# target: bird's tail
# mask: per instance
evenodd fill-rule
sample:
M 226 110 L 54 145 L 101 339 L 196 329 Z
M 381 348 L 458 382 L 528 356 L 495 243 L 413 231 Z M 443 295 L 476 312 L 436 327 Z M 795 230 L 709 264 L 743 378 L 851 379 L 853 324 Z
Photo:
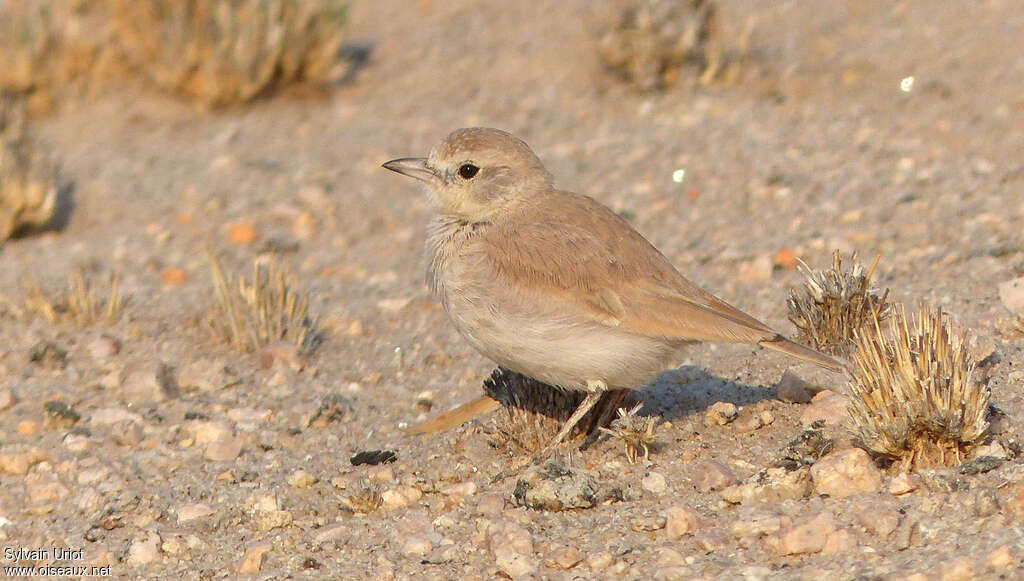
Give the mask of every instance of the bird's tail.
M 409 428 L 404 431 L 409 434 L 424 434 L 445 431 L 488 413 L 501 405 L 498 401 L 485 395 L 472 400 L 421 424 Z
M 759 344 L 765 347 L 773 349 L 820 366 L 824 368 L 837 373 L 841 373 L 849 370 L 848 365 L 838 360 L 823 354 L 811 348 L 787 339 L 779 335 L 772 339 L 761 341 Z

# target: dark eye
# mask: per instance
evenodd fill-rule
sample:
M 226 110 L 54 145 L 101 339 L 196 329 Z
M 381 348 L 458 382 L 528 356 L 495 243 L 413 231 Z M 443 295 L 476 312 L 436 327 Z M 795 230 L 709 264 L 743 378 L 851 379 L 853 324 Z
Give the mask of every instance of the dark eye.
M 476 176 L 480 168 L 474 165 L 469 163 L 465 163 L 459 167 L 458 172 L 459 176 L 464 179 L 469 180 Z

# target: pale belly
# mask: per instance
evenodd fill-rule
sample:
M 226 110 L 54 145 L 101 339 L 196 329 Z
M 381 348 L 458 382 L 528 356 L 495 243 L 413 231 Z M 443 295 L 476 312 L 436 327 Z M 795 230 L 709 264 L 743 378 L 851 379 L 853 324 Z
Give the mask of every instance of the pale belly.
M 463 336 L 481 353 L 499 365 L 552 385 L 574 390 L 585 390 L 595 382 L 603 382 L 608 388 L 634 388 L 643 385 L 664 369 L 675 349 L 663 342 L 650 338 L 622 332 L 608 326 L 575 320 L 569 316 L 528 316 L 503 310 L 500 306 L 484 299 L 470 300 L 450 294 L 442 299 L 452 322 Z

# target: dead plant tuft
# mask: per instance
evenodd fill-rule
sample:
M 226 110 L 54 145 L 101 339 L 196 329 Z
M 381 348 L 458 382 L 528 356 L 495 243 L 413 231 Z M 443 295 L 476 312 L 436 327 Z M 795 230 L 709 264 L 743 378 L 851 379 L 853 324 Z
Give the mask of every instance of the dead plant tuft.
M 317 327 L 317 321 L 308 313 L 309 295 L 296 289 L 296 282 L 288 270 L 278 264 L 274 258 L 254 261 L 252 277 L 247 280 L 244 276 L 228 277 L 212 252 L 209 257 L 213 282 L 213 294 L 207 320 L 215 335 L 228 344 L 243 352 L 257 351 L 265 345 L 281 340 L 295 344 L 302 356 L 311 353 L 319 344 L 322 337 Z
M 56 293 L 45 293 L 35 281 L 30 279 L 26 283 L 25 310 L 52 323 L 67 321 L 82 327 L 102 322 L 111 324 L 120 319 L 125 302 L 119 291 L 119 276 L 116 272 L 110 276 L 109 288 L 104 297 L 99 294 L 91 279 L 86 276 L 80 268 L 75 274 L 68 276 L 66 288 Z
M 930 310 L 922 306 L 914 320 L 910 321 L 901 305 L 895 309 L 887 325 L 882 325 L 877 316 L 857 334 L 857 349 L 851 387 L 850 411 L 855 434 L 863 447 L 876 456 L 892 461 L 899 470 L 959 465 L 970 447 L 984 438 L 989 425 L 986 419 L 990 395 L 988 387 L 972 378 L 975 364 L 971 359 L 964 335 L 953 330 L 945 313 L 940 309 Z
M 623 442 L 627 459 L 630 464 L 635 464 L 641 453 L 644 461 L 648 459 L 650 446 L 654 441 L 654 435 L 656 428 L 656 418 L 636 415 L 642 407 L 643 403 L 638 403 L 628 411 L 624 408 L 618 408 L 617 416 L 611 423 L 609 427 L 599 427 L 600 431 Z
M 277 87 L 294 82 L 325 85 L 337 82 L 349 71 L 351 63 L 340 57 L 348 0 L 108 0 L 120 50 L 125 59 L 157 85 L 210 106 L 221 106 L 247 102 Z
M 58 173 L 54 164 L 44 155 L 33 148 L 26 134 L 25 112 L 21 103 L 13 98 L 0 97 L 0 243 L 23 232 L 43 228 L 50 224 L 56 214 L 58 195 Z
M 681 72 L 689 66 L 695 71 L 694 78 L 699 77 L 699 83 L 706 86 L 724 77 L 731 81 L 738 76 L 740 60 L 746 51 L 752 26 L 748 26 L 736 44 L 740 58 L 736 58 L 732 51 L 726 51 L 719 7 L 714 0 L 627 0 L 616 4 L 617 11 L 604 17 L 609 23 L 600 34 L 598 45 L 599 56 L 608 69 L 643 91 L 662 90 L 685 79 Z
M 496 430 L 492 435 L 494 445 L 505 447 L 511 455 L 539 453 L 550 442 L 575 410 L 584 396 L 581 392 L 563 390 L 543 383 L 518 373 L 499 367 L 493 371 L 491 377 L 484 382 L 484 391 L 504 406 L 505 416 L 497 420 Z M 629 390 L 609 390 L 581 420 L 566 439 L 571 440 L 596 432 L 599 426 L 605 424 L 610 420 L 614 410 L 622 404 Z
M 856 252 L 851 256 L 852 268 L 844 270 L 838 249 L 833 255 L 833 267 L 828 270 L 812 271 L 802 260 L 798 266 L 806 278 L 803 289 L 792 289 L 788 300 L 789 320 L 797 327 L 801 341 L 821 351 L 835 355 L 848 356 L 853 350 L 857 330 L 874 320 L 882 321 L 889 315 L 888 290 L 884 291 L 880 297 L 871 286 L 871 279 L 880 258 L 878 255 L 867 270 L 858 262 Z

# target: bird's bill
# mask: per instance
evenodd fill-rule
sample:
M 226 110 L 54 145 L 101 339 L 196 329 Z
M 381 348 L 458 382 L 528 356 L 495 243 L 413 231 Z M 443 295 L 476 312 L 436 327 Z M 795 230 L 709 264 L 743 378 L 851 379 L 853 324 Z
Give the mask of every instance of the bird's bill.
M 428 166 L 426 158 L 401 158 L 389 161 L 383 164 L 382 167 L 406 176 L 411 177 L 429 184 L 435 182 L 437 177 L 433 170 Z

